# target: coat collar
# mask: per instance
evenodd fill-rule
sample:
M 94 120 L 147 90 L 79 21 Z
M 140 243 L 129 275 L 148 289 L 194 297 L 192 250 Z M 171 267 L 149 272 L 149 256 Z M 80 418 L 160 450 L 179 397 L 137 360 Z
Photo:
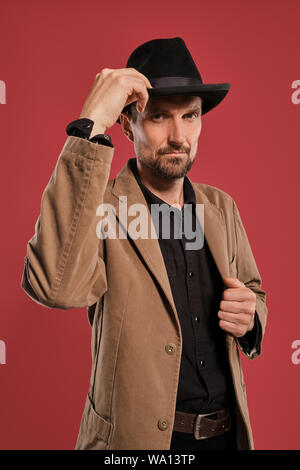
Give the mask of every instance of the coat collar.
M 200 188 L 198 184 L 193 182 L 186 176 L 187 180 L 192 186 L 194 190 L 196 199 L 196 204 L 204 204 L 204 231 L 205 237 L 220 274 L 222 278 L 229 276 L 229 268 L 227 250 L 227 244 L 226 229 L 221 210 L 214 205 L 210 203 L 204 192 Z M 129 159 L 116 177 L 112 186 L 113 204 L 115 208 L 116 216 L 119 220 L 119 207 L 124 201 L 123 196 L 127 196 L 127 208 L 134 204 L 141 204 L 147 207 L 149 234 L 155 232 L 155 230 L 147 204 L 145 197 L 132 171 L 131 162 L 134 159 Z M 144 260 L 164 292 L 168 300 L 176 313 L 176 310 L 165 265 L 158 240 L 149 236 L 147 239 L 132 239 Z M 128 233 L 130 237 L 130 227 Z M 152 232 L 149 231 L 152 226 Z

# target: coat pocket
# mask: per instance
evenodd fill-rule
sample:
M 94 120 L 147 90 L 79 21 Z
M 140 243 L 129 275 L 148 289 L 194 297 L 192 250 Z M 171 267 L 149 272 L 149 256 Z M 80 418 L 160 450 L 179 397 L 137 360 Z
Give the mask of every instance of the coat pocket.
M 87 414 L 86 427 L 86 431 L 92 439 L 95 438 L 103 440 L 107 445 L 109 442 L 109 440 L 113 427 L 111 423 L 97 412 L 96 412 L 94 404 L 89 394 L 88 393 L 89 408 Z

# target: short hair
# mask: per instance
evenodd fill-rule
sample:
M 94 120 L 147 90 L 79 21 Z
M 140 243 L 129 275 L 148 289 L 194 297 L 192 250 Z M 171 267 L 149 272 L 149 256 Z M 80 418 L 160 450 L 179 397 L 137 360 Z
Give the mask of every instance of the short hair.
M 136 103 L 138 102 L 134 102 L 130 104 L 124 109 L 124 113 L 131 117 L 133 122 L 135 123 L 137 119 L 137 114 L 138 112 L 136 108 Z

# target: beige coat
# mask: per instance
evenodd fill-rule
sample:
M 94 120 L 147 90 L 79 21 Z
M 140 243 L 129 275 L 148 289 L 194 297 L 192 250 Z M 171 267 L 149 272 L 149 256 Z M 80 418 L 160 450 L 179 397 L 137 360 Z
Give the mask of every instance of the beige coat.
M 100 203 L 105 202 L 113 205 L 118 217 L 122 196 L 127 195 L 127 207 L 134 203 L 147 204 L 137 182 L 127 162 L 115 179 L 109 180 L 114 148 L 96 144 L 70 135 L 65 143 L 53 173 L 42 197 L 40 215 L 35 226 L 35 234 L 28 243 L 21 286 L 33 300 L 47 307 L 63 309 L 86 307 L 92 328 L 92 364 L 91 379 L 75 449 L 124 449 L 169 450 L 174 419 L 182 346 L 182 333 L 158 240 L 126 237 L 100 239 L 96 235 L 96 228 L 100 219 L 95 212 Z M 204 204 L 204 228 L 207 241 L 221 275 L 237 277 L 257 295 L 256 309 L 264 334 L 267 314 L 265 293 L 261 288 L 261 279 L 237 208 L 232 198 L 221 190 L 205 184 L 193 183 L 197 204 Z M 240 449 L 253 449 L 253 441 L 248 411 L 245 385 L 239 356 L 238 339 L 226 333 L 227 350 L 236 396 L 237 423 Z M 260 346 L 248 356 L 252 360 L 260 354 Z M 148 209 L 148 222 L 151 227 L 151 216 Z M 170 342 L 176 347 L 168 348 Z

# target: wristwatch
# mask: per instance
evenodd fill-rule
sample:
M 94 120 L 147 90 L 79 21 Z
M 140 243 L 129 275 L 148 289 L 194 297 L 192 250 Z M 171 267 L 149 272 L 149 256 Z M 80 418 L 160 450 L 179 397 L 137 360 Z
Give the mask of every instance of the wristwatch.
M 94 121 L 87 118 L 81 118 L 70 122 L 66 128 L 67 135 L 75 136 L 91 141 L 91 142 L 112 147 L 114 147 L 112 143 L 111 138 L 108 134 L 99 134 L 95 135 L 90 139 L 91 132 L 94 124 Z

